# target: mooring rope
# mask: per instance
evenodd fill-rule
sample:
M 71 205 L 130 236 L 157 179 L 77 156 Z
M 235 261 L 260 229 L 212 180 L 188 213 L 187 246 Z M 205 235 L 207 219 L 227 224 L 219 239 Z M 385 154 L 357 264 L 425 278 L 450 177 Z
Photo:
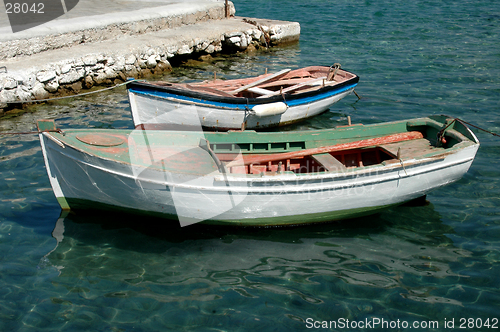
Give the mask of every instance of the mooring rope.
M 463 120 L 456 118 L 454 119 L 457 120 L 463 123 L 464 124 L 471 126 L 475 128 L 483 131 L 490 134 L 495 136 L 500 137 L 500 135 L 498 134 L 487 130 L 479 127 Z
M 118 84 L 114 85 L 114 86 L 93 91 L 80 94 L 46 99 L 36 100 L 23 101 L 13 102 L 8 103 L 23 103 L 40 102 L 57 100 L 89 95 L 105 91 L 114 89 L 121 86 L 126 85 L 132 82 L 137 81 L 137 79 L 132 79 L 125 82 Z M 500 134 L 498 134 L 480 127 L 458 118 L 453 118 L 453 120 L 444 128 L 438 133 L 438 138 L 443 135 L 444 131 L 449 127 L 456 121 L 458 121 L 465 125 L 467 125 L 495 136 L 500 137 Z M 29 132 L 22 132 L 6 133 L 0 132 L 0 135 L 16 135 L 35 134 L 39 134 L 39 131 L 31 131 Z M 286 100 L 284 94 L 282 94 L 284 102 L 286 103 Z M 361 99 L 355 91 L 356 96 Z
M 453 120 L 448 123 L 445 127 L 438 132 L 437 136 L 438 144 L 443 141 L 445 130 L 451 126 L 451 125 L 457 121 L 461 123 L 465 126 L 470 126 L 490 134 L 495 136 L 500 137 L 500 135 L 496 133 L 490 131 L 465 121 L 458 118 L 453 118 Z
M 37 131 L 33 131 L 29 132 L 16 132 L 10 133 L 12 132 L 4 133 L 0 133 L 0 135 L 20 135 L 35 134 L 39 134 L 39 132 Z
M 93 91 L 83 93 L 79 94 L 50 98 L 45 99 L 29 100 L 22 101 L 6 102 L 9 104 L 15 104 L 32 103 L 50 101 L 65 99 L 72 98 L 89 95 L 102 92 L 105 91 L 114 89 L 121 86 L 126 85 L 132 82 L 137 81 L 137 79 L 133 79 L 123 83 L 117 84 L 113 86 Z
M 23 101 L 9 102 L 9 104 L 20 103 L 25 103 L 40 102 L 56 100 L 71 98 L 75 98 L 76 97 L 89 95 L 117 88 L 118 87 L 128 84 L 132 82 L 137 81 L 137 79 L 132 79 L 123 83 L 117 84 L 111 87 L 109 87 L 101 89 L 80 94 L 65 96 L 46 99 L 36 100 Z M 0 135 L 21 135 L 38 134 L 41 132 L 39 131 L 31 131 L 29 132 L 0 132 Z
M 500 137 L 500 135 L 470 123 L 465 121 L 458 118 L 453 118 L 453 120 L 449 123 L 438 133 L 438 139 L 443 134 L 445 130 L 449 127 L 456 121 L 458 121 L 464 124 L 475 128 L 495 136 Z M 0 135 L 15 135 L 34 134 L 38 134 L 41 132 L 37 131 L 32 131 L 28 132 L 0 132 Z M 122 85 L 127 83 L 129 82 L 124 82 L 126 83 L 119 84 Z M 103 91 L 104 89 L 103 90 L 95 91 L 96 92 Z M 117 86 L 119 85 L 117 85 L 113 87 L 110 87 L 113 88 Z M 111 89 L 107 88 L 105 89 Z

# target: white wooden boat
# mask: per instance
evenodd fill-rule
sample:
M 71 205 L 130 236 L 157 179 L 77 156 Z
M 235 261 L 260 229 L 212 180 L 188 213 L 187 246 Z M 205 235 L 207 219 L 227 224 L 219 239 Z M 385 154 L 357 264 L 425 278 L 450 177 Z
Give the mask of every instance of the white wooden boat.
M 201 130 L 200 126 L 213 130 L 241 129 L 243 125 L 246 129 L 258 129 L 289 124 L 317 115 L 327 110 L 335 103 L 353 91 L 359 79 L 356 75 L 341 69 L 339 65 L 330 67 L 314 66 L 293 70 L 287 69 L 274 74 L 267 74 L 255 77 L 231 80 L 216 80 L 197 83 L 179 83 L 132 81 L 127 86 L 132 115 L 135 126 L 145 129 L 172 129 L 177 130 L 191 128 Z
M 57 132 L 53 123 L 39 121 L 40 139 L 46 167 L 55 196 L 63 209 L 106 209 L 159 216 L 180 221 L 182 226 L 198 222 L 227 225 L 260 226 L 293 225 L 350 218 L 374 213 L 382 209 L 412 200 L 459 179 L 466 173 L 474 159 L 479 143 L 474 134 L 461 122 L 445 116 L 432 117 L 369 125 L 355 125 L 324 130 L 260 133 L 253 131 L 231 132 L 178 132 L 174 131 L 77 129 Z

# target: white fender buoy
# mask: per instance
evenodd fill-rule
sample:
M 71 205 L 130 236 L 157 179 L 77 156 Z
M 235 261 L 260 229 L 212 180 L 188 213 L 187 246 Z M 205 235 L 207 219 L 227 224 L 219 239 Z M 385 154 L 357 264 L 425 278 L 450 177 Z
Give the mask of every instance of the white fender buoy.
M 277 115 L 282 114 L 288 109 L 288 105 L 283 102 L 276 102 L 274 103 L 255 105 L 252 109 L 253 113 L 257 116 L 260 117 Z

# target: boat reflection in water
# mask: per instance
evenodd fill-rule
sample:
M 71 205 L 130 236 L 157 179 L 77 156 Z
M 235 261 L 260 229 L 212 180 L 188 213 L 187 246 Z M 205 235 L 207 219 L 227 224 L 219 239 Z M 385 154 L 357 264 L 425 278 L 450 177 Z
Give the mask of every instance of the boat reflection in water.
M 453 229 L 441 222 L 431 203 L 427 206 L 411 207 L 402 206 L 374 216 L 355 219 L 348 222 L 336 222 L 300 227 L 273 229 L 239 229 L 198 224 L 186 228 L 170 227 L 153 218 L 126 222 L 126 216 L 64 214 L 56 223 L 53 234 L 57 242 L 56 247 L 44 257 L 45 265 L 54 267 L 60 271 L 59 277 L 53 282 L 71 289 L 67 301 L 80 301 L 73 291 L 85 298 L 99 299 L 109 297 L 128 298 L 180 303 L 186 300 L 204 301 L 221 300 L 216 306 L 227 307 L 235 300 L 233 291 L 248 299 L 296 295 L 308 302 L 319 305 L 332 303 L 348 294 L 354 298 L 365 297 L 364 301 L 371 302 L 382 289 L 397 297 L 422 302 L 461 304 L 443 294 L 432 294 L 433 285 L 450 278 L 454 283 L 460 275 L 453 268 L 472 253 L 456 247 L 444 234 L 453 233 Z

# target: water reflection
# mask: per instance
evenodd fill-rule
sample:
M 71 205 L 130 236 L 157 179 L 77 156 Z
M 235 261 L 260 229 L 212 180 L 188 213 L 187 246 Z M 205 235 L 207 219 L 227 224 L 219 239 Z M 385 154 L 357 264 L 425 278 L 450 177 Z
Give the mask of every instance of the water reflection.
M 278 48 L 273 48 L 250 53 L 244 53 L 229 55 L 220 55 L 213 58 L 208 61 L 200 61 L 189 59 L 179 63 L 174 63 L 173 71 L 163 75 L 163 79 L 175 82 L 184 82 L 210 80 L 214 78 L 214 71 L 219 79 L 231 79 L 254 76 L 263 74 L 266 70 L 270 73 L 279 71 L 288 68 L 294 69 L 300 67 L 300 49 L 298 44 L 294 44 Z M 329 64 L 319 63 L 311 63 L 308 65 L 332 65 L 333 63 Z
M 59 269 L 59 278 L 53 282 L 65 284 L 77 292 L 83 291 L 85 296 L 99 296 L 125 298 L 146 298 L 161 302 L 176 302 L 189 300 L 206 301 L 221 299 L 231 290 L 245 299 L 272 296 L 297 296 L 307 303 L 320 305 L 346 292 L 355 297 L 366 297 L 365 293 L 383 289 L 397 289 L 401 297 L 415 301 L 461 304 L 457 300 L 431 294 L 434 286 L 444 279 L 456 279 L 461 276 L 453 271 L 452 265 L 471 255 L 468 251 L 456 248 L 444 234 L 452 232 L 451 228 L 442 224 L 432 205 L 414 207 L 401 207 L 373 217 L 306 227 L 272 229 L 247 229 L 210 227 L 197 224 L 181 229 L 174 223 L 164 227 L 162 219 L 139 220 L 124 216 L 94 216 L 70 214 L 61 215 L 52 234 L 58 244 L 43 260 L 44 264 Z M 80 284 L 113 282 L 115 291 L 96 286 L 92 291 Z M 328 293 L 313 291 L 326 285 L 329 289 Z M 394 213 L 400 214 L 401 218 L 393 218 Z M 425 220 L 413 216 L 425 216 Z

